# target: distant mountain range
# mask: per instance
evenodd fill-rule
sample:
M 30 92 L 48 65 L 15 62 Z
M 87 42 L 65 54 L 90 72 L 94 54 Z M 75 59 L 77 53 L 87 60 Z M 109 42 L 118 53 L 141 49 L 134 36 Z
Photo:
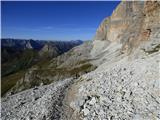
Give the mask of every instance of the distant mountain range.
M 2 60 L 2 77 L 16 72 L 22 69 L 25 69 L 30 67 L 40 61 L 42 61 L 50 59 L 66 52 L 72 48 L 83 43 L 84 42 L 80 40 L 62 41 L 47 41 L 35 40 L 29 39 L 31 40 L 21 39 L 1 39 Z
M 71 48 L 78 45 L 83 43 L 83 41 L 82 40 L 78 40 L 62 41 L 49 41 L 41 40 L 25 39 L 14 39 L 6 38 L 2 38 L 1 40 L 1 44 L 2 48 L 7 47 L 12 47 L 20 49 L 29 49 L 40 50 L 47 44 L 54 45 L 60 50 L 58 51 L 65 52 L 67 51 Z

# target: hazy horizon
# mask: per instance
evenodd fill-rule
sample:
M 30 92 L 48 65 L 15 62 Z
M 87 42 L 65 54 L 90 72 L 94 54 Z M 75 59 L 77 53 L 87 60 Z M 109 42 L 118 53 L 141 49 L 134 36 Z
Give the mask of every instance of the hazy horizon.
M 1 38 L 0 40 L 7 39 L 21 40 L 33 40 L 37 41 L 35 40 L 40 41 L 78 41 L 78 40 L 82 41 L 86 42 L 84 41 L 91 41 L 89 40 L 74 39 L 67 40 L 59 39 L 39 39 L 25 38 L 9 38 L 5 37 L 7 38 Z
M 113 11 L 119 3 L 119 1 L 100 1 L 102 2 L 94 1 L 95 2 L 91 1 L 90 2 L 84 1 L 71 1 L 69 2 L 63 1 L 56 2 L 58 1 L 40 1 L 42 2 L 34 1 L 2 1 L 2 27 L 1 38 L 27 39 L 40 40 L 64 40 L 62 41 L 69 40 L 92 40 L 96 31 L 96 30 L 101 22 L 104 18 L 111 15 Z

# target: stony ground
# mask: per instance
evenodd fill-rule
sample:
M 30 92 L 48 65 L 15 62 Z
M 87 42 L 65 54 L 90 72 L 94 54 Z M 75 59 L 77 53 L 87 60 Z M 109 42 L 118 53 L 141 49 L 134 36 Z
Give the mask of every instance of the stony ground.
M 111 65 L 103 64 L 95 71 L 81 77 L 78 85 L 76 84 L 78 91 L 76 96 L 74 100 L 69 104 L 75 112 L 75 114 L 79 114 L 81 119 L 86 120 L 144 120 L 160 120 L 160 92 L 159 67 L 160 61 L 159 54 L 154 54 L 156 55 L 151 56 L 146 59 L 137 59 L 133 61 L 128 61 L 126 58 L 122 60 Z
M 160 94 L 159 65 L 160 64 L 159 53 L 155 53 L 145 58 L 139 58 L 134 60 L 130 60 L 126 57 L 117 62 L 110 64 L 104 63 L 101 65 L 94 71 L 84 75 L 77 79 L 68 79 L 43 86 L 30 89 L 8 97 L 2 98 L 2 120 L 67 120 L 124 120 L 160 120 Z
M 2 120 L 55 120 L 60 119 L 62 111 L 62 102 L 64 97 L 65 91 L 72 81 L 72 79 L 66 79 L 66 80 L 55 83 L 48 85 L 31 89 L 11 96 L 5 97 L 7 98 L 2 98 L 2 111 L 1 116 Z

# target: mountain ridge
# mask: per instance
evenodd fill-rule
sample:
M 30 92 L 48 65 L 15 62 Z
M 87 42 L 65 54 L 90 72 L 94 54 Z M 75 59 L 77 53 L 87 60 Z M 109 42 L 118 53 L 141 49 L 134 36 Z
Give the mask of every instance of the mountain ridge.
M 6 90 L 10 89 L 15 85 L 16 79 L 21 79 L 18 77 L 23 77 L 25 72 L 34 65 L 42 63 L 46 61 L 48 61 L 55 57 L 62 54 L 67 51 L 76 46 L 82 44 L 82 41 L 78 40 L 79 41 L 40 41 L 30 40 L 10 39 L 3 39 L 1 40 L 2 58 L 2 94 L 5 94 Z M 50 45 L 49 46 L 49 47 L 46 46 Z

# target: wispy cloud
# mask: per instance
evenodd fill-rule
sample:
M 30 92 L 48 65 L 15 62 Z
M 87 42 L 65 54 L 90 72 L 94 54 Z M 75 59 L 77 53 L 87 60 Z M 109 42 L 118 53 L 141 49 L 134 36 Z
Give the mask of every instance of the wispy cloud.
M 97 29 L 93 27 L 70 27 L 72 26 L 68 27 L 60 26 L 61 27 L 57 26 L 59 27 L 47 26 L 43 26 L 41 27 L 35 27 L 31 28 L 27 27 L 29 28 L 25 27 L 26 28 L 22 27 L 11 27 L 3 28 L 2 26 L 2 31 L 5 30 L 11 31 L 9 30 L 14 31 L 14 30 L 19 31 L 26 31 L 27 32 L 28 31 L 33 32 L 38 31 L 36 32 L 41 31 L 45 31 L 43 32 L 48 31 L 94 31 Z
M 10 37 L 21 38 L 25 38 L 42 39 L 61 39 L 65 40 L 78 39 L 91 39 L 95 32 L 96 32 L 96 28 L 92 27 L 58 27 L 46 26 L 42 26 L 40 27 L 35 27 L 31 28 L 29 27 L 25 28 L 21 27 L 11 27 L 3 28 L 2 26 L 2 35 L 5 37 Z
M 51 26 L 45 26 L 47 27 L 42 27 L 42 29 L 51 30 L 55 28 Z

